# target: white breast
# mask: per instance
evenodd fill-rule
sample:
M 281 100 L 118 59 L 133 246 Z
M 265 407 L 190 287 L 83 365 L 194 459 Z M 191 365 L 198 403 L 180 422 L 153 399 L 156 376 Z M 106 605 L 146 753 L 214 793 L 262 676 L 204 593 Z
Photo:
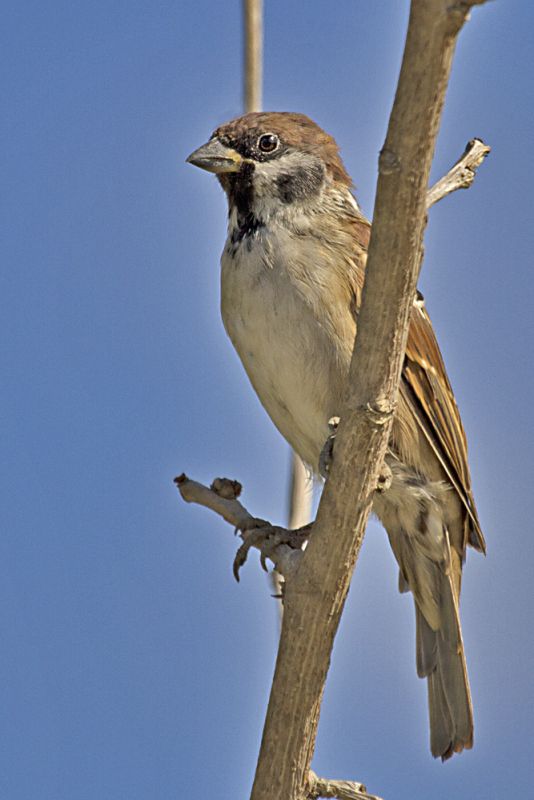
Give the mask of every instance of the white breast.
M 221 290 L 221 305 L 223 322 L 259 398 L 277 428 L 304 460 L 316 470 L 320 452 L 328 435 L 328 419 L 339 412 L 340 395 L 344 376 L 335 353 L 334 341 L 318 323 L 313 311 L 313 302 L 303 293 L 294 270 L 288 269 L 288 261 L 302 262 L 303 254 L 289 232 L 280 227 L 275 233 L 263 228 L 241 242 L 238 246 L 228 243 L 222 257 Z

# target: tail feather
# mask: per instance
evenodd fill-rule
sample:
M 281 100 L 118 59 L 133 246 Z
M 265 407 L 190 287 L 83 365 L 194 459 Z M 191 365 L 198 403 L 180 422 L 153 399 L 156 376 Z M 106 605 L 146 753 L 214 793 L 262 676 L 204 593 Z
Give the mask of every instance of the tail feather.
M 417 669 L 419 677 L 427 677 L 431 751 L 434 756 L 446 760 L 455 752 L 471 748 L 473 743 L 473 719 L 471 699 L 466 665 L 457 611 L 453 604 L 454 621 L 449 619 L 443 629 L 433 631 L 416 604 L 416 647 Z M 455 622 L 457 630 L 456 642 L 446 639 L 445 630 Z
M 415 602 L 416 622 L 416 657 L 417 673 L 420 678 L 429 677 L 436 669 L 438 656 L 437 649 L 437 636 L 435 631 L 429 625 Z
M 430 731 L 430 742 L 431 752 L 434 757 L 440 757 L 444 760 L 450 757 L 453 753 L 451 732 L 454 726 L 449 706 L 446 699 L 440 675 L 436 670 L 428 676 L 427 689 L 428 687 L 428 700 Z
M 431 749 L 432 754 L 445 760 L 455 753 L 471 747 L 473 742 L 473 718 L 470 692 L 460 624 L 458 602 L 461 574 L 461 558 L 457 548 L 451 548 L 445 510 L 448 495 L 446 487 L 442 483 L 426 481 L 399 461 L 391 464 L 393 478 L 390 490 L 375 500 L 374 507 L 387 530 L 392 548 L 400 568 L 399 583 L 400 592 L 410 589 L 414 597 L 416 613 L 416 662 L 418 676 L 427 677 Z M 463 536 L 454 528 L 455 541 Z

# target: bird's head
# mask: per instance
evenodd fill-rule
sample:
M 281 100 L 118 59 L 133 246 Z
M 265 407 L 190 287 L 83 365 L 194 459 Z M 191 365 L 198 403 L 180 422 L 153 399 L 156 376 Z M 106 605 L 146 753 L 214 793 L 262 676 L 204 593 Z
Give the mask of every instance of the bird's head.
M 314 206 L 324 190 L 332 186 L 348 190 L 352 182 L 343 165 L 335 140 L 305 115 L 287 112 L 254 112 L 235 119 L 217 128 L 207 143 L 196 150 L 186 159 L 189 163 L 216 174 L 227 195 L 231 215 L 234 208 L 240 219 L 250 214 L 264 222 L 296 206 Z

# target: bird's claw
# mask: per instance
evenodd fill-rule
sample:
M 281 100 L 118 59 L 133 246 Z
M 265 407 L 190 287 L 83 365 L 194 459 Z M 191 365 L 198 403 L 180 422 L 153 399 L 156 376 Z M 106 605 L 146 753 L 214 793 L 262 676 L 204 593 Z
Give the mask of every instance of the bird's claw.
M 260 564 L 264 570 L 268 571 L 266 562 L 267 558 L 274 560 L 276 548 L 283 544 L 287 545 L 293 549 L 300 549 L 309 536 L 311 525 L 307 525 L 295 530 L 290 530 L 273 525 L 263 520 L 251 519 L 251 525 L 247 524 L 243 532 L 247 533 L 246 537 L 236 554 L 233 565 L 233 573 L 235 578 L 239 583 L 239 572 L 247 559 L 249 551 L 253 546 L 260 550 Z
M 334 446 L 337 430 L 339 424 L 340 418 L 334 415 L 328 422 L 330 433 L 322 449 L 319 459 L 319 474 L 325 479 L 327 478 L 333 459 Z
M 378 476 L 377 481 L 376 491 L 382 493 L 386 491 L 390 488 L 392 480 L 392 473 L 391 469 L 388 464 L 384 462 Z

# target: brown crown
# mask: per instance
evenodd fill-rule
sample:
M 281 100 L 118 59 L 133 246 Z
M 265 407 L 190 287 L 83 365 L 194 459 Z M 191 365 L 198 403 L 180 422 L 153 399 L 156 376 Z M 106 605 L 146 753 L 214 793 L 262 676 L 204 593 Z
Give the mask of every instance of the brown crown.
M 213 136 L 235 144 L 243 141 L 254 140 L 263 133 L 275 133 L 288 146 L 320 157 L 333 178 L 347 186 L 351 186 L 352 182 L 344 166 L 339 153 L 339 149 L 335 140 L 308 117 L 302 114 L 290 112 L 252 112 L 232 120 L 216 129 Z

